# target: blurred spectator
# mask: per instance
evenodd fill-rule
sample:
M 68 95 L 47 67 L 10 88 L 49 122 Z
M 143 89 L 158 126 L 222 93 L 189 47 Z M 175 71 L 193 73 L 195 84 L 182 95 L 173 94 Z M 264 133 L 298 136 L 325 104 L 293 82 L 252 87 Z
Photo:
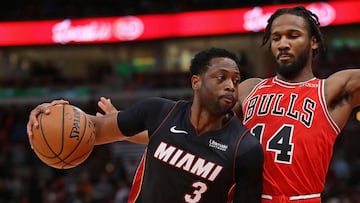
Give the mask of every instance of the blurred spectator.
M 106 203 L 111 201 L 111 199 L 113 192 L 113 188 L 109 181 L 109 177 L 107 173 L 103 172 L 98 176 L 96 181 L 94 185 L 93 196 L 94 203 Z

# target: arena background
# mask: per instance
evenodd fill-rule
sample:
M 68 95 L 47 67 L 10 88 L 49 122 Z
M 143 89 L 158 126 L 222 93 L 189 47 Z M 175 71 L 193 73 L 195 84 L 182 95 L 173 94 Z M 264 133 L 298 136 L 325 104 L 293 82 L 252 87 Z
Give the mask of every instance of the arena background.
M 95 147 L 91 157 L 78 167 L 67 170 L 55 170 L 41 163 L 32 151 L 28 143 L 25 127 L 29 112 L 36 104 L 54 99 L 63 98 L 80 107 L 88 113 L 97 113 L 98 109 L 96 103 L 100 96 L 110 97 L 115 106 L 121 109 L 142 98 L 152 96 L 161 96 L 174 99 L 188 99 L 193 95 L 189 85 L 189 78 L 186 72 L 191 58 L 197 51 L 214 46 L 226 48 L 239 54 L 242 62 L 243 79 L 253 76 L 265 77 L 273 75 L 273 63 L 267 49 L 259 47 L 263 30 L 231 32 L 216 34 L 201 34 L 158 37 L 140 40 L 133 39 L 113 41 L 63 41 L 59 42 L 33 43 L 25 42 L 30 36 L 42 42 L 42 30 L 30 27 L 28 31 L 6 36 L 4 28 L 11 23 L 33 23 L 54 20 L 61 22 L 80 19 L 98 19 L 106 17 L 119 17 L 157 15 L 163 16 L 196 12 L 227 11 L 234 9 L 246 9 L 251 10 L 291 4 L 302 4 L 307 5 L 315 2 L 295 0 L 261 0 L 245 1 L 227 0 L 223 1 L 209 0 L 141 0 L 131 1 L 109 0 L 104 1 L 58 0 L 49 1 L 33 0 L 14 0 L 0 6 L 0 203 L 16 202 L 23 203 L 67 203 L 108 202 L 121 203 L 126 202 L 133 175 L 145 146 L 122 142 Z M 322 195 L 325 203 L 353 203 L 360 202 L 360 126 L 360 108 L 356 108 L 335 144 L 334 154 L 328 175 L 325 190 Z M 336 71 L 346 68 L 360 68 L 360 21 L 323 26 L 327 50 L 314 64 L 314 70 L 318 77 L 325 77 Z M 195 19 L 189 19 L 188 24 L 194 20 L 195 26 L 200 26 Z M 323 1 L 318 3 L 332 3 L 336 1 Z M 19 41 L 8 43 L 15 38 Z M 225 25 L 231 22 L 219 22 Z

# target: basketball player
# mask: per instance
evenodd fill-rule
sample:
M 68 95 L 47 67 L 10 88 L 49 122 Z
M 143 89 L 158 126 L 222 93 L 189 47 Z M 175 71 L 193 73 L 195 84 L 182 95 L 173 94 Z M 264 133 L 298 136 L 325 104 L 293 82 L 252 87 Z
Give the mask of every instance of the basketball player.
M 320 203 L 322 194 L 335 140 L 346 123 L 353 108 L 360 105 L 360 70 L 356 69 L 346 70 L 335 73 L 326 79 L 319 79 L 314 76 L 312 69 L 313 58 L 323 49 L 323 38 L 319 26 L 319 21 L 316 15 L 302 7 L 278 9 L 269 19 L 263 38 L 263 45 L 268 44 L 277 63 L 276 76 L 268 79 L 252 78 L 241 83 L 238 88 L 239 92 L 238 105 L 233 109 L 243 111 L 243 122 L 261 142 L 265 156 L 264 165 L 262 202 L 287 203 L 305 202 L 310 203 Z M 109 100 L 102 97 L 98 104 L 105 112 L 109 112 L 113 106 Z
M 312 69 L 313 57 L 323 49 L 323 37 L 320 31 L 318 17 L 304 7 L 300 7 L 278 9 L 269 19 L 263 38 L 263 45 L 268 44 L 277 64 L 276 76 L 266 79 L 253 78 L 244 81 L 238 86 L 239 93 L 238 102 L 242 106 L 243 122 L 261 142 L 265 155 L 263 178 L 264 176 L 262 202 L 291 203 L 300 202 L 317 203 L 321 202 L 321 196 L 333 150 L 333 145 L 339 133 L 346 123 L 353 108 L 360 105 L 360 69 L 352 69 L 336 72 L 326 79 L 319 79 L 314 76 Z
M 149 139 L 146 151 L 136 173 L 128 202 L 154 202 L 158 203 L 181 202 L 195 203 L 200 202 L 212 202 L 217 203 L 234 201 L 232 202 L 252 203 L 261 201 L 263 160 L 263 151 L 259 142 L 242 124 L 232 111 L 237 97 L 237 88 L 240 80 L 239 61 L 235 54 L 219 48 L 212 48 L 198 53 L 191 62 L 191 84 L 194 91 L 193 101 L 173 101 L 161 98 L 150 98 L 139 102 L 119 112 L 107 114 L 103 116 L 89 116 L 95 124 L 96 130 L 96 144 L 103 144 L 118 141 L 148 129 Z M 41 112 L 49 113 L 48 106 L 60 103 L 67 103 L 67 101 L 57 100 L 50 103 L 41 104 L 31 112 L 27 128 L 29 136 L 32 136 L 32 127 L 38 127 L 37 117 Z

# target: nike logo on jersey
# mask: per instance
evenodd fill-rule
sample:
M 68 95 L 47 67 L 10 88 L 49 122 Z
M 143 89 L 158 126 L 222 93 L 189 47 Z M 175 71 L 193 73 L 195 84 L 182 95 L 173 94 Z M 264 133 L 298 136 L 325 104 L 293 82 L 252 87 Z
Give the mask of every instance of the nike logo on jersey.
M 188 134 L 188 132 L 183 130 L 180 130 L 176 129 L 176 126 L 172 126 L 170 129 L 170 132 L 178 134 Z

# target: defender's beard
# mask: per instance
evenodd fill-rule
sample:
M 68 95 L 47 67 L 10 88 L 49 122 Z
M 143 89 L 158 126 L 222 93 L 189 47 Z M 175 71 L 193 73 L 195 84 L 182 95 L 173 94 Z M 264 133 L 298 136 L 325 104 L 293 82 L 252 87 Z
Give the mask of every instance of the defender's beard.
M 308 52 L 306 50 L 300 54 L 297 60 L 292 63 L 282 64 L 281 64 L 277 62 L 277 65 L 276 70 L 279 75 L 286 79 L 292 79 L 296 77 L 305 67 L 307 62 Z

